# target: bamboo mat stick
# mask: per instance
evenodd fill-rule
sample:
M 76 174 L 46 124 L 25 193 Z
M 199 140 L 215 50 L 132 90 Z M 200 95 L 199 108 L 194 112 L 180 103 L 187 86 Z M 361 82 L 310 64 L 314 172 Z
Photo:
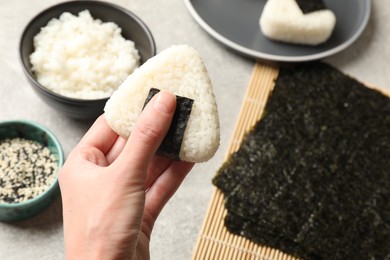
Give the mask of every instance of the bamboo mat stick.
M 227 212 L 224 206 L 224 200 L 223 195 L 217 188 L 213 192 L 209 205 L 195 248 L 192 260 L 219 259 L 259 259 L 263 260 L 280 259 L 295 259 L 279 251 L 266 247 L 260 246 L 242 237 L 234 235 L 227 231 L 224 225 L 224 218 Z M 236 125 L 225 159 L 226 161 L 231 154 L 238 150 L 244 136 L 256 123 L 261 117 L 268 97 L 273 88 L 275 80 L 278 74 L 277 68 L 256 63 L 246 92 Z

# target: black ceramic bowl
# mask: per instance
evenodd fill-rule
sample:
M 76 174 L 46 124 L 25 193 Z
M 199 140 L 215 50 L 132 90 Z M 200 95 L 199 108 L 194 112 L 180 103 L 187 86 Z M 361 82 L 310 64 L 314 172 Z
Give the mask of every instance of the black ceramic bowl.
M 49 90 L 40 84 L 33 73 L 29 59 L 30 54 L 34 51 L 33 40 L 34 36 L 53 18 L 57 18 L 64 12 L 69 12 L 76 15 L 81 11 L 88 9 L 93 17 L 104 22 L 115 22 L 122 30 L 122 36 L 127 39 L 132 40 L 139 52 L 141 59 L 141 64 L 156 54 L 156 49 L 154 40 L 150 31 L 143 21 L 130 11 L 122 7 L 109 3 L 97 1 L 70 1 L 53 6 L 41 12 L 30 21 L 24 30 L 21 37 L 19 49 L 23 69 L 28 80 L 34 90 L 45 103 L 63 113 L 71 117 L 80 119 L 95 118 L 103 113 L 104 106 L 108 98 L 92 100 L 87 100 L 71 98 L 60 95 Z

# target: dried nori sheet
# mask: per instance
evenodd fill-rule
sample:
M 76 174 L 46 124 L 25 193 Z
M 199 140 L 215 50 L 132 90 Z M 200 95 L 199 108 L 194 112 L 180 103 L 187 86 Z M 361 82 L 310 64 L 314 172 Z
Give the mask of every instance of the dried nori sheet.
M 269 98 L 262 118 L 245 137 L 239 150 L 231 156 L 218 172 L 212 182 L 225 194 L 225 205 L 228 211 L 225 223 L 230 232 L 242 235 L 259 243 L 277 248 L 304 259 L 390 259 L 390 99 L 381 93 L 366 87 L 354 79 L 345 75 L 331 66 L 318 62 L 300 65 L 293 68 L 282 68 L 276 81 L 275 87 Z
M 169 129 L 162 143 L 158 149 L 156 154 L 177 160 L 181 160 L 179 156 L 183 138 L 185 129 L 191 113 L 192 107 L 194 100 L 184 97 L 176 95 L 176 109 Z M 157 94 L 160 90 L 156 88 L 151 88 L 145 101 L 144 106 L 151 100 L 153 96 Z
M 287 239 L 283 237 L 278 234 L 273 233 L 261 226 L 257 225 L 257 223 L 251 221 L 243 218 L 229 211 L 225 219 L 225 225 L 229 227 L 229 231 L 237 235 L 241 235 L 245 236 L 255 242 L 260 244 L 264 244 L 271 247 L 276 248 L 283 244 L 283 251 L 288 252 L 293 252 L 296 254 L 300 255 L 301 258 L 308 259 L 316 259 L 320 258 L 316 255 L 311 254 L 302 249 L 299 244 Z
M 321 10 L 327 9 L 323 1 L 321 0 L 296 0 L 297 4 L 304 14 L 313 12 Z

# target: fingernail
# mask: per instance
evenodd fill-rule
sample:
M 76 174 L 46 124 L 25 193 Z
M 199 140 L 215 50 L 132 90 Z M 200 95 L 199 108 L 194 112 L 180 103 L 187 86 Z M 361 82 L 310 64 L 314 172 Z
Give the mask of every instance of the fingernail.
M 174 110 L 176 105 L 176 97 L 171 93 L 167 91 L 161 91 L 156 95 L 156 99 L 153 105 L 155 109 L 156 109 L 161 112 L 166 114 L 170 114 L 173 113 Z

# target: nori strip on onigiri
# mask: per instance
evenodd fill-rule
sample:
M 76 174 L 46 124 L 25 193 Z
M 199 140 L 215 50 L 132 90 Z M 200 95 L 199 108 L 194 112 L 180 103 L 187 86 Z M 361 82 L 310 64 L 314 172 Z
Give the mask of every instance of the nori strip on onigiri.
M 327 9 L 327 8 L 322 0 L 296 0 L 297 3 L 299 7 L 302 11 L 305 14 L 321 10 L 323 10 Z
M 180 160 L 179 156 L 184 133 L 188 120 L 190 116 L 192 107 L 194 100 L 184 97 L 176 95 L 176 107 L 172 121 L 169 129 L 162 143 L 158 149 L 156 154 L 163 156 L 171 158 L 175 160 Z M 157 94 L 160 90 L 155 88 L 151 88 L 147 97 L 145 101 L 144 108 L 153 96 Z
M 276 248 L 304 259 L 385 259 L 390 257 L 390 112 L 390 98 L 375 90 L 370 89 L 332 67 L 323 63 L 310 63 L 291 68 L 282 68 L 280 72 L 261 119 L 245 137 L 240 147 L 219 170 L 212 182 L 225 194 L 225 205 L 228 211 L 224 224 L 231 232 L 244 236 L 258 243 Z

